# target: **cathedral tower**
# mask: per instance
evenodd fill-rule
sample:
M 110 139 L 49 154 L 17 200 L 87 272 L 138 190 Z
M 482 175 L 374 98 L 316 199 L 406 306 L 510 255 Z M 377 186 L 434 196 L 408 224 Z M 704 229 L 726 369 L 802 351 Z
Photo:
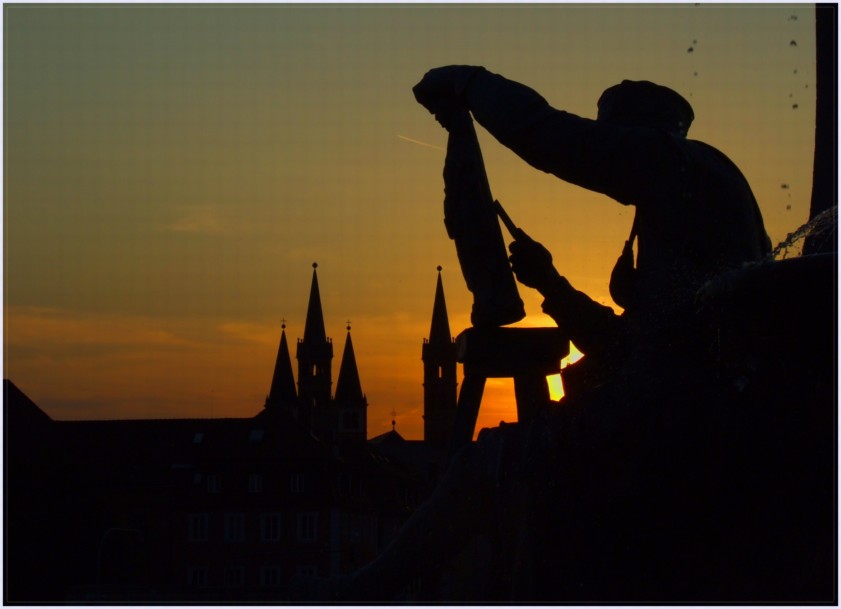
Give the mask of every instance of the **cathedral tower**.
M 424 341 L 422 349 L 422 360 L 424 364 L 424 442 L 445 448 L 448 446 L 454 422 L 457 404 L 456 355 L 456 344 L 450 333 L 441 275 L 442 269 L 439 265 L 437 283 L 429 339 Z
M 334 401 L 336 420 L 336 434 L 339 440 L 365 443 L 367 434 L 367 400 L 362 390 L 350 332 L 350 326 L 348 321 L 346 341 L 339 373 Z
M 265 409 L 270 412 L 278 412 L 285 411 L 297 417 L 298 401 L 290 356 L 285 331 L 286 326 L 285 319 L 282 323 L 282 332 L 269 394 L 266 399 Z
M 321 417 L 326 415 L 330 406 L 331 398 L 333 345 L 331 340 L 326 336 L 316 270 L 318 264 L 313 262 L 313 274 L 303 339 L 298 340 L 296 357 L 298 361 L 298 369 L 299 421 L 310 429 L 321 427 Z

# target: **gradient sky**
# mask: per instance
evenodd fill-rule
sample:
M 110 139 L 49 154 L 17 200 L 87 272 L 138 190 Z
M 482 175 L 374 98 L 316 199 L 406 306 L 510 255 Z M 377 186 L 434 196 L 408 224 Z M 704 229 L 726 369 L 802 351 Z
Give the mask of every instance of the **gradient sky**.
M 327 334 L 335 341 L 334 383 L 349 319 L 362 385 L 369 400 L 369 437 L 391 429 L 391 411 L 396 411 L 397 429 L 407 438 L 422 438 L 422 340 L 428 336 L 437 271 L 441 264 L 452 332 L 468 327 L 471 301 L 442 221 L 445 132 L 414 99 L 410 89 L 430 67 L 459 63 L 480 65 L 531 86 L 559 108 L 593 118 L 601 91 L 625 78 L 652 80 L 674 88 L 690 100 L 697 116 L 689 136 L 712 143 L 734 159 L 753 186 L 774 244 L 808 219 L 814 137 L 814 9 L 807 4 L 741 5 L 37 5 L 5 4 L 4 15 L 4 373 L 55 419 L 250 416 L 259 412 L 269 388 L 283 317 L 291 346 L 303 333 L 313 260 L 317 263 Z M 479 129 L 491 188 L 518 224 L 552 251 L 559 270 L 575 285 L 606 304 L 608 276 L 630 228 L 632 210 L 532 169 Z M 510 382 L 490 381 L 479 426 L 516 419 Z M 535 292 L 522 288 L 530 325 L 549 325 Z

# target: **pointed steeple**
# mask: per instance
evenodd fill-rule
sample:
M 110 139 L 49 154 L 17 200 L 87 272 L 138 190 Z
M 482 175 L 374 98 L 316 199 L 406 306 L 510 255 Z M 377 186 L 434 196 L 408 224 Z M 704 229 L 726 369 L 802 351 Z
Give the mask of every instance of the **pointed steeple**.
M 316 272 L 317 263 L 313 263 L 313 276 L 303 339 L 299 339 L 297 344 L 299 413 L 298 420 L 317 433 L 330 425 L 323 419 L 330 416 L 326 413 L 331 405 L 332 370 L 331 365 L 333 354 L 332 342 L 326 335 Z
M 362 391 L 350 331 L 349 325 L 340 369 L 336 387 L 336 391 L 334 399 L 337 406 L 355 406 L 365 401 L 365 397 Z
M 429 343 L 438 345 L 451 343 L 451 337 L 441 275 L 442 267 L 438 265 L 438 275 L 429 339 Z
M 429 445 L 443 447 L 448 446 L 454 422 L 457 405 L 457 345 L 451 336 L 443 290 L 441 273 L 442 267 L 438 266 L 438 276 L 429 339 L 424 341 L 422 352 L 422 359 L 424 366 L 424 441 Z
M 350 331 L 350 322 L 348 322 L 348 331 L 336 388 L 336 392 L 333 402 L 336 418 L 336 438 L 342 442 L 348 442 L 365 443 L 367 435 L 367 400 L 362 390 L 355 356 Z
M 314 261 L 312 280 L 303 341 L 312 344 L 318 344 L 326 341 L 326 334 L 316 270 L 318 265 Z
M 283 319 L 281 336 L 270 391 L 265 404 L 265 408 L 291 407 L 297 403 L 297 395 L 290 356 L 285 331 L 286 325 Z

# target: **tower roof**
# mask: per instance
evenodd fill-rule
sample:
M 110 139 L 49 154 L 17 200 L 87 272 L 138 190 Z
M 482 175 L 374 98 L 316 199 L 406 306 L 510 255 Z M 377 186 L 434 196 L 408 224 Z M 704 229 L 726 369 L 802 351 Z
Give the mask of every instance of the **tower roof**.
M 348 326 L 348 331 L 338 378 L 336 388 L 335 401 L 337 404 L 356 405 L 366 401 L 362 391 L 350 332 L 350 326 Z
M 267 400 L 267 404 L 294 404 L 297 399 L 291 361 L 285 331 L 285 323 L 282 323 L 282 330 L 270 392 Z
M 438 266 L 438 273 L 437 284 L 434 302 L 431 326 L 429 336 L 429 344 L 450 344 L 452 341 L 443 289 L 441 273 L 442 267 Z
M 318 344 L 326 342 L 326 334 L 316 271 L 317 267 L 317 263 L 313 263 L 313 274 L 304 333 L 303 342 L 310 344 Z

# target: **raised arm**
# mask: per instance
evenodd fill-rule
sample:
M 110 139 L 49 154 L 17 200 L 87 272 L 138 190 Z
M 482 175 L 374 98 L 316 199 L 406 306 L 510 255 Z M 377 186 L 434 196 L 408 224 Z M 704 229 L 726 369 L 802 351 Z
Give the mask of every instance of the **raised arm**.
M 668 135 L 649 129 L 633 129 L 588 119 L 551 107 L 543 97 L 531 88 L 475 66 L 450 66 L 431 70 L 415 88 L 415 97 L 434 114 L 446 113 L 449 107 L 467 107 L 476 120 L 499 141 L 531 165 L 571 183 L 608 195 L 625 204 L 631 204 L 645 198 L 654 178 L 653 170 L 662 164 L 653 160 L 652 155 L 667 157 L 659 152 L 669 145 Z

